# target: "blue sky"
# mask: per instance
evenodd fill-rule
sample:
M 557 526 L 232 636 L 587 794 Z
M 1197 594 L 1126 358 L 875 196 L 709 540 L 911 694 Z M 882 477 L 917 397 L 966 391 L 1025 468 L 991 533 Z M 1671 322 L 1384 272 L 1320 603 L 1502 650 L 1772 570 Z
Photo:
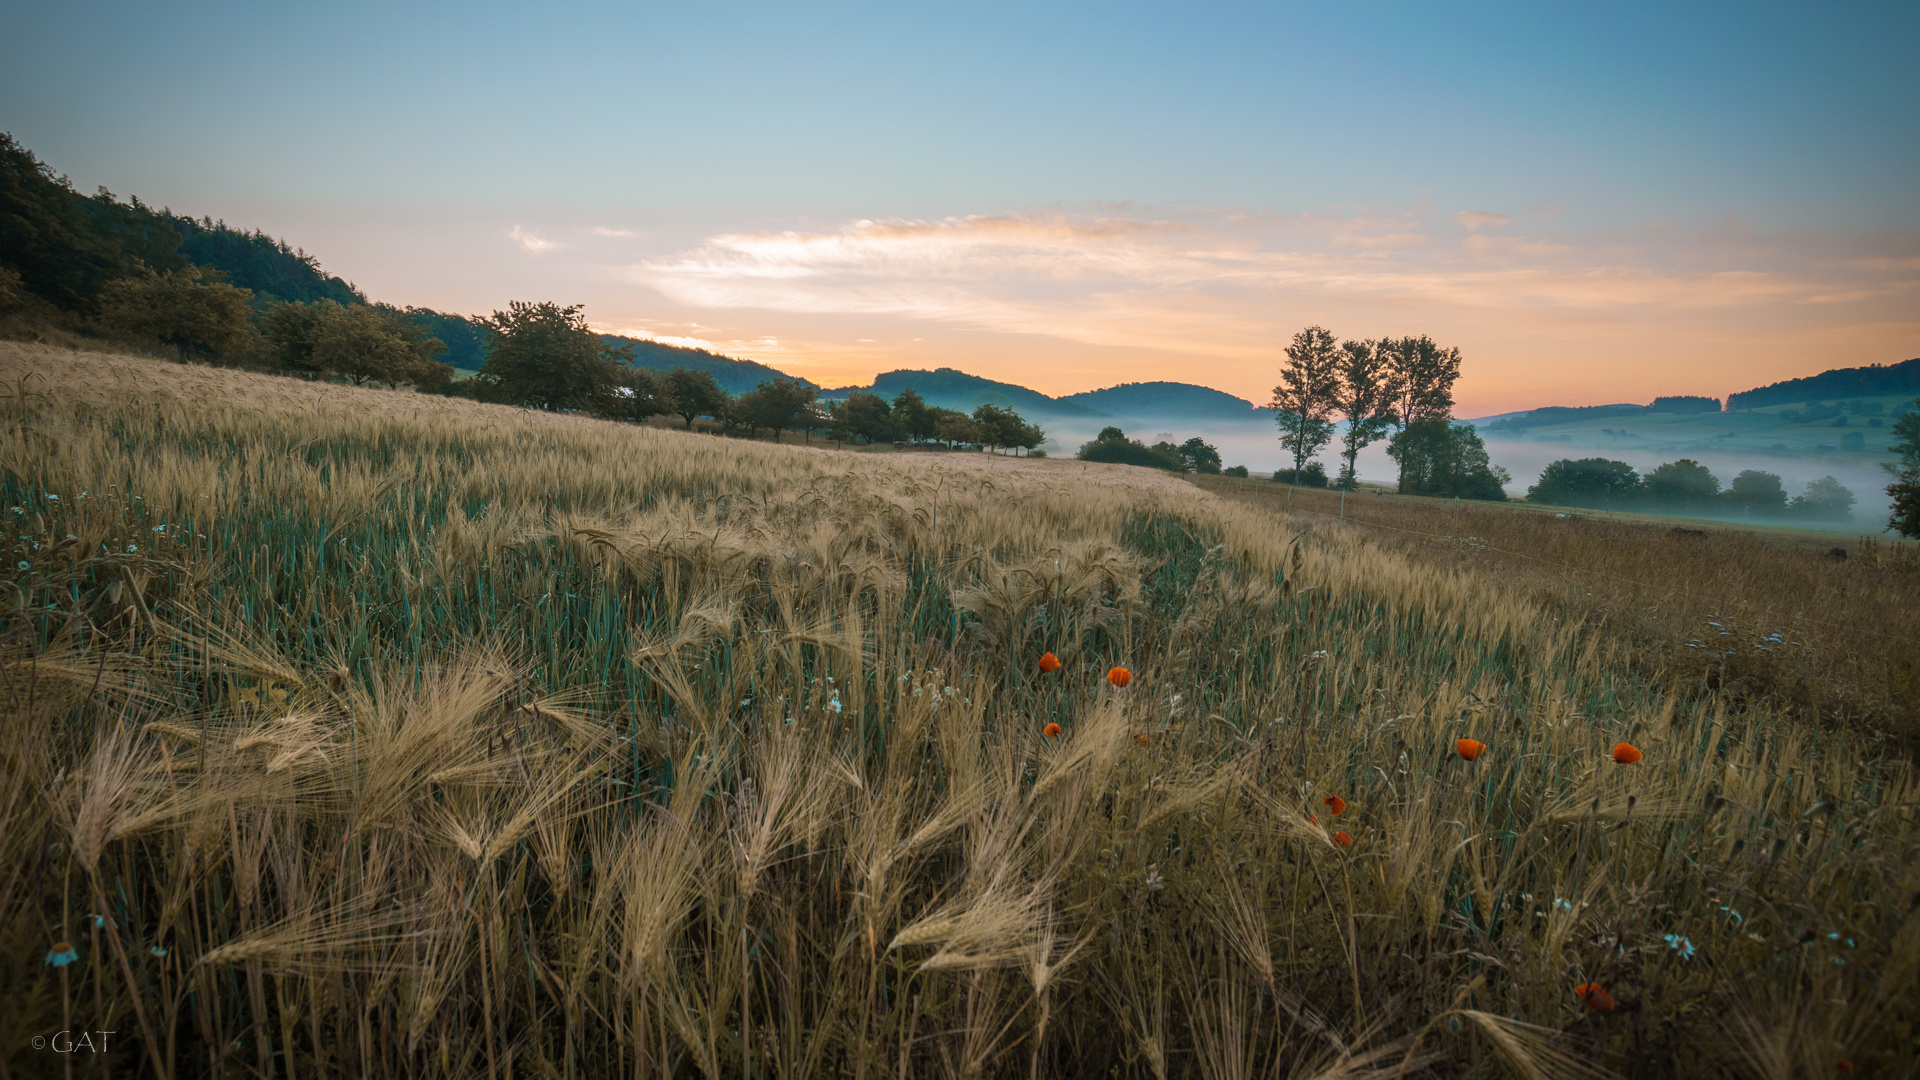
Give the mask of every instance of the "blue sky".
M 594 323 L 752 356 L 829 383 L 893 367 L 947 364 L 1061 393 L 1147 377 L 1183 378 L 1259 398 L 1292 331 L 1317 322 L 1344 336 L 1429 332 L 1466 350 L 1463 411 L 1728 391 L 1832 366 L 1920 356 L 1920 5 L 967 5 L 313 5 L 113 4 L 0 6 L 0 125 L 76 181 L 285 236 L 381 299 L 476 313 L 523 298 L 584 302 Z

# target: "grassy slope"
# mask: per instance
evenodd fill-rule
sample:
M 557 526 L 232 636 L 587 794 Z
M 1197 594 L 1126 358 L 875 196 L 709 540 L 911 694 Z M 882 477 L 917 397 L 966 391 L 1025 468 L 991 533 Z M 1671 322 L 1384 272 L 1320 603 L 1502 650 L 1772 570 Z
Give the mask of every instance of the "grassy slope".
M 1675 685 L 1640 669 L 1636 643 L 1566 617 L 1528 587 L 1137 469 L 971 455 L 843 454 L 125 359 L 5 347 L 0 379 L 19 388 L 0 427 L 0 503 L 15 521 L 3 690 L 18 722 L 0 732 L 0 945 L 13 1066 L 36 1068 L 20 1033 L 58 1030 L 65 1009 L 140 1036 L 115 1052 L 184 1074 L 549 1075 L 1357 1075 L 1410 1063 L 1443 1075 L 1709 1074 L 1750 1058 L 1756 1075 L 1827 1074 L 1837 1053 L 1886 1070 L 1915 1052 L 1914 783 L 1907 765 L 1753 696 Z M 1599 1014 L 1571 989 L 1602 982 L 1620 1007 Z M 56 970 L 38 962 L 60 942 L 76 945 L 80 963 Z M 1606 759 L 1623 738 L 1648 752 L 1631 768 Z M 1451 752 L 1462 736 L 1491 746 L 1471 764 Z
M 1469 568 L 1520 590 L 1545 610 L 1605 628 L 1639 649 L 1639 667 L 1671 678 L 1737 682 L 1816 723 L 1832 722 L 1920 749 L 1920 547 L 1867 536 L 1780 527 L 1736 525 L 1656 516 L 1416 497 L 1365 489 L 1342 504 L 1336 492 L 1222 478 L 1195 478 L 1204 488 L 1326 522 L 1340 520 L 1380 543 L 1431 565 Z M 1784 646 L 1765 640 L 1777 632 L 1785 636 Z

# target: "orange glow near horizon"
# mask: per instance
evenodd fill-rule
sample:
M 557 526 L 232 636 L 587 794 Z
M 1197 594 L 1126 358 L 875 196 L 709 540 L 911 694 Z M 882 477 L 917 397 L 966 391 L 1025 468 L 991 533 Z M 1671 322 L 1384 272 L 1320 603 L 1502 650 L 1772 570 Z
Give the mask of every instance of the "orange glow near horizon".
M 1213 214 L 1181 219 L 1055 213 L 850 224 L 835 232 L 724 233 L 673 256 L 625 263 L 589 307 L 598 328 L 753 359 L 826 386 L 865 384 L 883 370 L 946 366 L 1058 396 L 1128 382 L 1167 380 L 1202 384 L 1264 404 L 1292 333 L 1314 323 L 1347 338 L 1425 333 L 1465 353 L 1456 413 L 1472 417 L 1544 405 L 1645 401 L 1668 394 L 1725 395 L 1830 368 L 1899 362 L 1920 352 L 1920 257 L 1748 244 L 1733 255 L 1713 235 L 1686 239 L 1650 227 L 1644 237 L 1538 237 L 1553 223 L 1479 210 L 1443 216 L 1418 210 L 1400 214 Z

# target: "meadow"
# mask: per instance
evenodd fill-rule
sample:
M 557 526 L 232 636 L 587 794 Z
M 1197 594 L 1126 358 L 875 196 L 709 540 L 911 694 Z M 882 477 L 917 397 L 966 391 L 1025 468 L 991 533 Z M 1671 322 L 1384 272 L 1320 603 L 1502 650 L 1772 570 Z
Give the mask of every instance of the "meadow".
M 0 1054 L 7 1076 L 90 1069 L 164 1076 L 1051 1076 L 1224 1077 L 1905 1075 L 1920 1051 L 1920 783 L 1898 741 L 1659 661 L 1632 625 L 1580 617 L 1523 575 L 1386 542 L 1357 527 L 1128 467 L 957 454 L 862 454 L 784 446 L 41 346 L 0 345 L 0 510 L 10 525 L 0 663 L 8 720 L 0 736 Z M 79 1029 L 115 1031 L 106 1054 L 55 1060 L 32 1039 Z

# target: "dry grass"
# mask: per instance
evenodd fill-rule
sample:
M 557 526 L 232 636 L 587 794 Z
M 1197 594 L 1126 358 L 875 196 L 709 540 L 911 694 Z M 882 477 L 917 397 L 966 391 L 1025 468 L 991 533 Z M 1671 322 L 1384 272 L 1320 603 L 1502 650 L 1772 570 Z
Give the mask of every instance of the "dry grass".
M 1344 520 L 1373 541 L 1428 565 L 1497 578 L 1557 617 L 1576 619 L 1638 648 L 1637 667 L 1684 690 L 1722 689 L 1734 698 L 1768 697 L 1774 705 L 1809 721 L 1895 742 L 1900 753 L 1920 751 L 1920 547 L 1863 536 L 1852 542 L 1779 530 L 1748 530 L 1707 522 L 1586 514 L 1569 518 L 1527 507 L 1362 493 L 1348 498 Z M 1288 508 L 1311 521 L 1329 522 L 1342 514 L 1338 493 L 1256 482 L 1200 478 L 1202 487 L 1253 505 Z
M 7 581 L 0 784 L 0 947 L 6 949 L 4 1061 L 25 1073 L 50 1067 L 26 1042 L 63 1025 L 118 1029 L 120 1066 L 177 1075 L 990 1076 L 1794 1075 L 1830 1072 L 1834 1056 L 1889 1070 L 1915 1053 L 1917 782 L 1904 761 L 1796 722 L 1773 703 L 1678 689 L 1635 668 L 1638 645 L 1543 607 L 1527 589 L 1137 470 L 961 455 L 864 455 L 746 443 L 435 399 L 48 350 L 0 351 L 0 377 L 17 389 L 0 424 L 0 509 L 18 528 Z M 1593 1014 L 1570 988 L 1603 982 L 1620 1007 Z M 1633 768 L 1606 758 L 1621 738 L 1648 751 Z M 1492 748 L 1473 764 L 1450 753 L 1469 734 Z M 77 945 L 77 964 L 41 965 L 55 941 Z

